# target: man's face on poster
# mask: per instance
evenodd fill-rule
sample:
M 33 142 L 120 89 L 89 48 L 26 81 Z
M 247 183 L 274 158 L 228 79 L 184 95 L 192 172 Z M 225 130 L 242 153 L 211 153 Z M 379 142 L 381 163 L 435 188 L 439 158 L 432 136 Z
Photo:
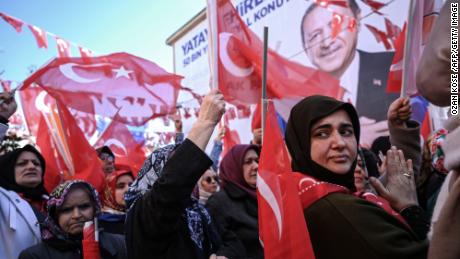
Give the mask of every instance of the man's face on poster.
M 358 30 L 358 25 L 352 31 L 347 28 L 349 19 L 355 18 L 358 24 L 359 17 L 356 17 L 350 9 L 334 5 L 330 5 L 328 9 L 318 6 L 309 12 L 302 23 L 302 30 L 304 42 L 304 48 L 310 60 L 316 67 L 337 77 L 340 77 L 352 61 L 354 57 L 357 42 Z M 339 34 L 333 40 L 331 27 L 332 15 L 331 9 L 336 13 L 346 16 Z

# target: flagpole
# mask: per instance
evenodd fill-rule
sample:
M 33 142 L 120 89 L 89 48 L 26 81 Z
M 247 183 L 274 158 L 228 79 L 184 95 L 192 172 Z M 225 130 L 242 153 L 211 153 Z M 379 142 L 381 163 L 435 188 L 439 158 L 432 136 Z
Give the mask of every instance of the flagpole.
M 264 25 L 264 30 L 263 35 L 264 37 L 263 42 L 264 40 L 263 53 L 263 57 L 262 78 L 262 100 L 261 98 L 262 110 L 262 140 L 262 142 L 264 138 L 263 138 L 265 131 L 265 124 L 267 111 L 268 107 L 267 90 L 267 63 L 268 41 L 268 27 Z
M 208 20 L 208 27 L 210 31 L 210 34 L 208 46 L 210 47 L 210 55 L 208 56 L 210 60 L 211 82 L 211 89 L 217 89 L 219 80 L 218 79 L 218 40 L 217 29 L 218 25 L 217 16 L 217 9 L 216 2 L 219 0 L 207 0 L 207 11 L 206 9 Z
M 411 18 L 414 17 L 416 8 L 415 9 L 416 4 L 416 0 L 410 0 L 409 7 L 407 27 L 405 38 L 404 52 L 403 63 L 403 68 L 402 83 L 400 97 L 406 97 L 406 89 L 408 89 L 407 82 L 408 84 L 408 77 L 410 73 L 411 44 L 413 35 L 414 19 Z

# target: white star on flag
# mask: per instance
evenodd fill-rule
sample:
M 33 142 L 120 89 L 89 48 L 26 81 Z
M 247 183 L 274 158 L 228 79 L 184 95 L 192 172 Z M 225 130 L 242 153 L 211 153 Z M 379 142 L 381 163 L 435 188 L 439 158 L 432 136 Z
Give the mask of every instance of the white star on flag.
M 125 66 L 122 66 L 118 69 L 113 69 L 114 72 L 116 72 L 115 78 L 124 77 L 128 78 L 129 79 L 130 79 L 129 74 L 130 73 L 134 72 L 133 71 L 127 70 L 123 67 Z

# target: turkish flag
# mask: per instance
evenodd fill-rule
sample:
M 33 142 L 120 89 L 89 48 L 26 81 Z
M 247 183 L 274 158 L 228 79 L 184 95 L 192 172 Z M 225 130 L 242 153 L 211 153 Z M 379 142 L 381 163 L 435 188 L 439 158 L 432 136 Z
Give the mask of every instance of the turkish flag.
M 93 55 L 92 51 L 86 48 L 79 46 L 78 47 L 79 51 L 82 58 L 89 58 L 93 56 Z
M 82 179 L 90 183 L 99 191 L 101 191 L 104 183 L 104 175 L 101 168 L 101 164 L 95 151 L 88 142 L 84 134 L 78 125 L 75 119 L 65 106 L 58 102 L 38 87 L 34 86 L 26 89 L 20 92 L 21 102 L 29 130 L 31 135 L 36 137 L 38 146 L 47 163 L 47 167 L 45 177 L 45 186 L 47 190 L 51 190 L 62 181 L 74 179 Z
M 44 117 L 40 115 L 41 116 L 37 118 L 40 124 L 37 124 L 37 135 L 32 134 L 30 135 L 36 136 L 36 143 L 40 150 L 40 152 L 44 158 L 46 162 L 46 172 L 44 176 L 44 184 L 46 189 L 50 192 L 58 185 L 64 181 L 64 172 L 60 170 L 64 167 L 64 162 L 56 149 L 54 143 L 50 134 L 49 133 L 49 129 L 47 125 Z
M 19 33 L 22 31 L 22 27 L 24 23 L 24 22 L 16 18 L 10 16 L 4 13 L 0 12 L 0 16 L 8 23 Z
M 46 161 L 45 187 L 50 191 L 63 181 L 73 179 L 82 179 L 91 183 L 98 191 L 101 190 L 104 178 L 99 160 L 95 151 L 90 145 L 85 137 L 84 133 L 77 123 L 77 121 L 87 117 L 83 117 L 82 113 L 75 112 L 76 118 L 64 105 L 58 104 L 46 91 L 35 85 L 21 90 L 19 94 L 25 119 L 31 135 L 36 137 L 36 141 L 39 148 Z
M 238 106 L 237 107 L 237 117 L 240 119 L 249 118 L 251 114 L 250 108 L 248 106 L 244 105 L 240 105 Z
M 70 43 L 67 41 L 59 37 L 55 36 L 56 44 L 58 52 L 58 57 L 65 58 L 71 57 L 70 56 Z
M 94 146 L 97 147 L 103 146 L 107 146 L 111 149 L 114 154 L 116 158 L 116 163 L 121 164 L 130 165 L 134 172 L 138 172 L 142 166 L 146 156 L 143 150 L 143 143 L 136 142 L 131 133 L 128 129 L 126 125 L 119 122 L 114 119 L 103 133 L 99 139 Z
M 416 2 L 414 10 L 414 16 L 410 18 L 413 22 L 412 34 L 406 36 L 411 38 L 408 48 L 409 52 L 409 66 L 408 64 L 409 71 L 404 71 L 403 64 L 404 54 L 405 56 L 406 25 L 396 41 L 396 52 L 391 65 L 387 85 L 387 92 L 394 93 L 401 93 L 403 73 L 407 82 L 405 93 L 408 97 L 417 94 L 416 81 L 415 77 L 417 69 L 426 39 L 431 31 L 432 24 L 439 14 L 439 9 L 442 5 L 440 0 L 421 0 Z
M 37 44 L 39 48 L 43 48 L 47 49 L 48 45 L 47 39 L 47 35 L 46 31 L 36 26 L 32 25 L 28 25 L 28 26 L 30 30 L 33 34 L 36 40 Z
M 237 114 L 234 107 L 229 107 L 226 111 L 224 117 L 225 115 L 225 118 L 228 122 L 228 120 L 232 120 L 236 118 L 237 116 Z
M 266 259 L 293 259 L 304 258 L 313 259 L 315 258 L 304 217 L 303 210 L 298 192 L 298 182 L 294 179 L 290 164 L 290 160 L 277 122 L 274 108 L 272 103 L 269 103 L 267 115 L 267 120 L 265 124 L 263 147 L 261 153 L 257 181 L 257 186 L 259 225 L 259 235 L 264 245 L 264 255 Z
M 218 82 L 219 88 L 227 101 L 235 105 L 244 104 L 254 104 L 260 100 L 261 92 L 261 78 L 263 45 L 260 39 L 246 26 L 229 0 L 208 0 L 208 7 L 210 20 L 217 20 L 216 24 L 211 23 L 211 42 L 217 41 L 218 51 L 217 64 Z M 268 50 L 268 68 L 267 89 L 269 97 L 278 98 L 297 96 L 306 96 L 320 94 L 338 98 L 342 96 L 343 90 L 336 79 L 327 74 L 316 69 L 306 67 L 291 61 L 279 55 L 274 50 Z M 217 35 L 213 35 L 213 31 L 217 31 Z
M 59 117 L 54 120 L 50 120 L 49 130 L 60 153 L 66 162 L 66 171 L 68 171 L 70 179 L 81 179 L 90 183 L 100 192 L 102 191 L 105 177 L 102 171 L 102 166 L 95 149 L 91 146 L 78 126 L 74 118 L 64 105 L 57 101 L 56 106 L 58 111 Z
M 96 230 L 95 225 L 92 221 L 90 222 L 85 222 L 83 230 L 82 250 L 83 254 L 83 259 L 99 259 L 101 258 L 98 239 L 97 241 L 95 237 L 97 229 Z
M 322 7 L 328 7 L 330 5 L 335 5 L 340 6 L 345 8 L 348 7 L 348 1 L 346 0 L 314 0 L 314 4 L 316 4 Z
M 116 53 L 111 55 L 89 58 L 56 58 L 47 65 L 37 71 L 24 81 L 24 89 L 33 83 L 41 85 L 50 95 L 73 109 L 118 120 L 127 124 L 139 126 L 154 118 L 171 114 L 175 112 L 177 95 L 180 88 L 181 77 L 168 73 L 153 62 L 125 53 Z
M 395 41 L 395 53 L 390 67 L 390 71 L 388 75 L 387 87 L 386 91 L 389 93 L 401 93 L 402 79 L 403 62 L 404 56 L 404 49 L 406 29 L 406 23 L 398 36 Z
M 387 3 L 382 3 L 377 1 L 371 0 L 363 0 L 363 2 L 369 6 L 373 11 L 374 12 L 378 14 L 383 15 L 379 10 L 383 7 L 387 5 Z
M 401 28 L 398 26 L 392 23 L 388 18 L 384 18 L 386 30 L 387 32 L 387 37 L 393 42 L 393 46 L 395 46 L 395 42 L 396 38 L 400 35 L 401 31 Z
M 24 117 L 30 133 L 31 135 L 36 136 L 38 135 L 38 127 L 40 124 L 42 113 L 48 111 L 50 106 L 54 105 L 54 98 L 51 96 L 44 90 L 40 87 L 35 85 L 18 91 L 21 102 L 22 108 L 24 112 Z M 96 132 L 96 120 L 94 114 L 87 113 L 79 111 L 72 109 L 68 109 L 70 110 L 78 125 L 88 139 L 90 139 Z
M 392 47 L 389 41 L 388 37 L 386 33 L 371 25 L 367 24 L 364 25 L 370 30 L 370 31 L 374 36 L 377 42 L 380 43 L 384 44 L 386 50 L 388 50 L 392 49 Z
M 237 130 L 231 130 L 229 126 L 229 122 L 227 117 L 224 117 L 224 121 L 223 126 L 225 129 L 225 134 L 222 140 L 223 140 L 223 150 L 221 156 L 224 157 L 229 150 L 234 146 L 241 143 L 241 141 Z
M 6 92 L 10 92 L 11 90 L 11 84 L 12 82 L 8 80 L 1 80 L 0 78 L 1 88 L 2 86 L 2 91 Z
M 252 119 L 251 124 L 251 128 L 253 132 L 256 128 L 257 129 L 261 128 L 262 120 L 262 113 L 261 102 L 257 103 L 255 110 L 254 110 Z

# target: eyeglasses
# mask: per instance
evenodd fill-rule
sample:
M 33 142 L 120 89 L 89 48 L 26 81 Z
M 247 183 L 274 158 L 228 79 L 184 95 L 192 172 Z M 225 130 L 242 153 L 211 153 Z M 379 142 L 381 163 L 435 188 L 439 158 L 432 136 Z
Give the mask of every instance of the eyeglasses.
M 112 161 L 114 161 L 114 157 L 113 157 L 108 154 L 102 153 L 104 154 L 99 155 L 99 158 L 104 161 L 114 162 Z
M 209 184 L 211 184 L 213 181 L 217 183 L 219 182 L 219 178 L 216 176 L 209 176 L 205 178 L 204 177 L 204 181 L 205 181 Z

